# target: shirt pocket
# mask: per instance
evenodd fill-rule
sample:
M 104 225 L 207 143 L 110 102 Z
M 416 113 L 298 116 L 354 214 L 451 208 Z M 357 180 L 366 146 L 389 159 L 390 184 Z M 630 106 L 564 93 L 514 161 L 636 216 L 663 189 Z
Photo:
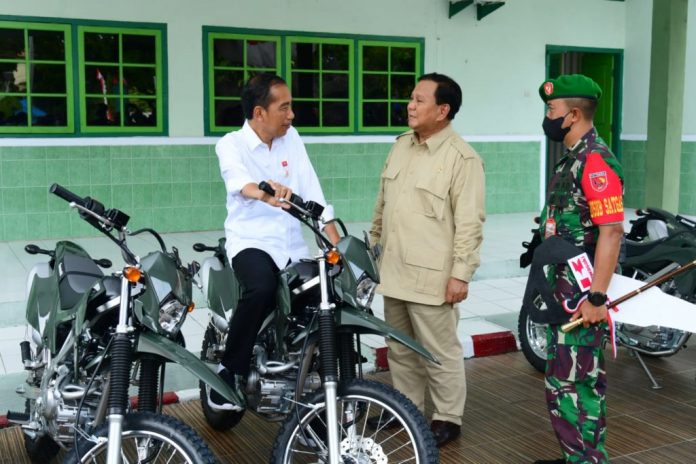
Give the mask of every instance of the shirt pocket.
M 392 164 L 387 166 L 381 175 L 381 178 L 383 186 L 383 198 L 384 204 L 394 199 L 393 197 L 399 193 L 394 190 L 394 184 L 402 167 L 393 162 Z
M 432 177 L 420 180 L 416 183 L 415 198 L 413 205 L 415 212 L 438 220 L 443 220 L 449 188 L 449 180 L 442 175 L 437 175 Z
M 417 248 L 407 248 L 404 257 L 404 263 L 411 267 L 415 272 L 416 277 L 415 288 L 416 292 L 433 295 L 437 295 L 443 292 L 441 280 L 445 262 L 445 255 L 437 250 Z

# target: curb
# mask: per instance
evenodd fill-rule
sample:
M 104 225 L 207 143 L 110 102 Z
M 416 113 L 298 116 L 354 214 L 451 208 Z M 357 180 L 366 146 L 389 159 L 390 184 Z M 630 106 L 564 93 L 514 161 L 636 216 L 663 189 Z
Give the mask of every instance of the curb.
M 472 335 L 466 336 L 461 340 L 465 359 L 497 355 L 517 351 L 518 349 L 516 340 L 512 331 L 501 331 L 484 334 Z M 387 347 L 375 348 L 375 366 L 377 371 L 389 371 L 387 353 L 389 352 Z

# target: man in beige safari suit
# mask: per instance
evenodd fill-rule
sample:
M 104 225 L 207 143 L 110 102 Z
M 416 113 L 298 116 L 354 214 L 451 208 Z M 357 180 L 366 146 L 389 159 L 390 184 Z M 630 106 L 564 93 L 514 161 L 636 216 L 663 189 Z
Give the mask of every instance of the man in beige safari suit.
M 371 242 L 381 244 L 380 275 L 382 281 L 378 290 L 383 295 L 386 321 L 414 338 L 438 358 L 442 365 L 430 363 L 399 343 L 388 341 L 389 353 L 388 357 L 393 384 L 423 411 L 426 386 L 430 392 L 434 405 L 431 428 L 438 445 L 442 446 L 459 436 L 466 395 L 463 349 L 457 335 L 458 309 L 453 305 L 467 298 L 468 285 L 478 265 L 484 219 L 484 170 L 480 156 L 451 128 L 451 121 L 461 106 L 462 96 L 460 86 L 448 76 L 433 73 L 422 76 L 413 90 L 408 107 L 408 123 L 411 130 L 399 136 L 385 163 L 372 223 Z M 385 426 L 385 420 L 374 417 L 367 423 L 373 428 Z M 394 425 L 389 417 L 386 426 Z

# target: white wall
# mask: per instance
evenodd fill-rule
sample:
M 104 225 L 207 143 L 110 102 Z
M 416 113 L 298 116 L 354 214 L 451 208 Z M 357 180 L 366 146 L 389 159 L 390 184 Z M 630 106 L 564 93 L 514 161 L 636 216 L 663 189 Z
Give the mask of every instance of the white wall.
M 649 0 L 630 0 L 623 2 L 600 0 L 510 0 L 501 8 L 481 21 L 477 21 L 475 7 L 469 7 L 454 17 L 448 18 L 449 0 L 122 0 L 116 4 L 90 0 L 29 0 L 22 2 L 4 2 L 2 14 L 125 21 L 168 23 L 169 103 L 170 136 L 203 136 L 202 25 L 341 33 L 425 37 L 425 70 L 450 74 L 464 89 L 464 105 L 455 122 L 457 131 L 470 135 L 541 135 L 543 108 L 536 91 L 545 77 L 545 48 L 547 44 L 584 47 L 623 48 L 631 40 L 643 47 L 644 41 L 626 33 L 627 25 L 642 21 L 642 11 L 636 4 L 650 4 Z M 624 101 L 626 105 L 635 103 L 633 92 L 642 92 L 642 83 L 632 82 L 627 73 Z M 647 109 L 647 101 L 625 112 L 627 118 Z M 643 64 L 638 56 L 630 61 L 638 73 Z M 631 120 L 630 127 L 638 129 L 644 122 Z M 696 125 L 696 112 L 692 117 Z

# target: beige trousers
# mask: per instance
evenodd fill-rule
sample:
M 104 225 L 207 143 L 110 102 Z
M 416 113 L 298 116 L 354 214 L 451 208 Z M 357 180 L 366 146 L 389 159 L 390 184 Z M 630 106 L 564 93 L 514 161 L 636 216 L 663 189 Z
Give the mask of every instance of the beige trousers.
M 444 420 L 460 425 L 466 398 L 466 384 L 463 353 L 461 344 L 457 336 L 458 310 L 450 304 L 435 306 L 418 304 L 384 296 L 385 321 L 415 339 L 440 360 L 441 365 L 430 362 L 415 352 L 398 342 L 387 340 L 390 372 L 394 387 L 404 394 L 423 412 L 426 387 L 429 391 L 434 405 L 433 420 Z

